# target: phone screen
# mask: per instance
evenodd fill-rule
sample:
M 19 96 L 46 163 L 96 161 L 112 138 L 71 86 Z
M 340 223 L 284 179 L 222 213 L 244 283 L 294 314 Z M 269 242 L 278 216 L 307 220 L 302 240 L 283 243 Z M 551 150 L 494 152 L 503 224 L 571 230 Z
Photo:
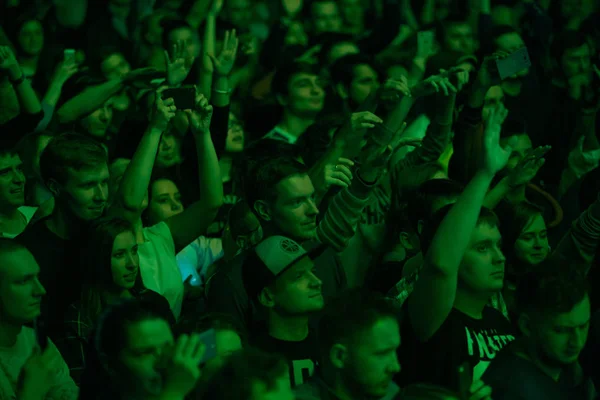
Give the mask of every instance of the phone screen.
M 216 332 L 213 328 L 209 330 L 204 332 L 200 334 L 200 339 L 205 347 L 205 351 L 200 364 L 203 364 L 217 356 Z
M 183 110 L 188 109 L 195 109 L 195 89 L 192 87 L 184 87 L 178 88 L 168 89 L 163 92 L 162 97 L 164 99 L 173 98 L 177 109 Z
M 496 63 L 498 69 L 499 77 L 503 80 L 512 76 L 532 66 L 527 49 L 525 47 L 514 52 L 507 57 L 506 58 L 497 60 Z
M 64 52 L 64 61 L 67 62 L 74 62 L 75 60 L 75 50 L 73 49 L 65 49 Z

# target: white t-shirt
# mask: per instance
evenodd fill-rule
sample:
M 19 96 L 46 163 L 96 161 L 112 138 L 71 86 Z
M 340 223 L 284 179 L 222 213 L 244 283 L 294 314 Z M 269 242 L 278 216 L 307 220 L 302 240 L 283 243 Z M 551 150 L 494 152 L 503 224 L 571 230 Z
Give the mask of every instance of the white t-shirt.
M 10 347 L 0 347 L 0 400 L 17 399 L 16 394 L 18 378 L 23 367 L 37 345 L 35 331 L 31 328 L 27 327 L 23 327 L 17 338 L 16 344 Z M 70 375 L 68 367 L 61 355 L 52 341 L 48 340 L 48 350 L 53 353 L 51 368 L 55 373 L 54 384 L 45 397 L 46 400 L 75 400 L 78 398 L 79 390 Z
M 215 262 L 224 256 L 222 241 L 220 238 L 208 238 L 201 236 L 189 245 L 184 248 L 176 257 L 177 262 L 182 278 L 184 282 L 191 275 L 192 277 L 190 283 L 193 286 L 199 286 L 205 282 L 208 268 Z
M 18 211 L 24 216 L 26 220 L 26 224 L 24 228 L 28 227 L 27 226 L 30 222 L 38 209 L 37 207 L 22 206 L 18 208 Z M 0 232 L 0 237 L 11 239 L 13 239 L 21 234 L 23 232 L 15 233 L 10 233 Z
M 160 294 L 166 298 L 176 319 L 178 319 L 181 313 L 184 294 L 184 287 L 181 273 L 178 267 L 175 255 L 175 247 L 172 235 L 168 226 L 165 222 L 161 222 L 151 227 L 143 228 L 144 243 L 140 245 L 138 251 L 140 262 L 140 269 L 143 282 L 146 288 Z

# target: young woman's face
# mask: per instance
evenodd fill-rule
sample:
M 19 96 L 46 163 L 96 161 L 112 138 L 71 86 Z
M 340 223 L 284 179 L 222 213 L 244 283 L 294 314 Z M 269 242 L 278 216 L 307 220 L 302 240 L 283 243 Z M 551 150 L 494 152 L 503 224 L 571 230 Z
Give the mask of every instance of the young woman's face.
M 231 153 L 239 153 L 243 151 L 244 147 L 244 132 L 243 127 L 240 122 L 236 116 L 230 113 L 229 118 L 228 133 L 226 143 L 226 152 Z
M 547 258 L 550 250 L 547 234 L 547 228 L 544 220 L 542 216 L 539 214 L 534 216 L 525 227 L 516 241 L 514 246 L 515 256 L 518 260 L 529 265 L 537 265 Z
M 35 56 L 40 54 L 44 44 L 44 38 L 42 26 L 40 22 L 36 20 L 30 20 L 23 25 L 18 35 L 18 41 L 21 48 L 24 53 L 29 56 Z
M 184 207 L 181 201 L 181 195 L 176 185 L 173 181 L 166 179 L 162 179 L 154 182 L 151 189 L 151 200 L 149 204 L 148 212 L 149 222 L 152 225 L 165 220 L 184 211 Z
M 125 290 L 133 288 L 136 281 L 139 269 L 139 264 L 138 247 L 136 239 L 133 232 L 126 231 L 117 235 L 114 241 L 111 256 L 111 267 L 113 282 L 117 288 Z

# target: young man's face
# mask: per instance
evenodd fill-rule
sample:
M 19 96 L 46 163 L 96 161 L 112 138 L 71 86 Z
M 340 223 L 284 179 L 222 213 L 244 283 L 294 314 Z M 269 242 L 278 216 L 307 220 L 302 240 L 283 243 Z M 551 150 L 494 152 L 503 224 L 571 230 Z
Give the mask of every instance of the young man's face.
M 515 257 L 520 261 L 530 265 L 536 265 L 545 260 L 549 253 L 550 249 L 547 234 L 547 228 L 544 220 L 542 216 L 539 214 L 533 217 L 520 234 L 515 243 L 514 247 Z
M 397 356 L 397 350 L 400 345 L 400 335 L 398 322 L 391 318 L 387 317 L 380 320 L 370 329 L 348 348 L 348 365 L 344 372 L 348 387 L 353 388 L 352 392 L 359 391 L 362 398 L 380 398 L 385 395 L 393 378 L 401 369 Z
M 278 183 L 277 188 L 278 195 L 276 200 L 272 207 L 271 218 L 273 223 L 287 236 L 297 241 L 301 242 L 307 240 L 313 239 L 316 235 L 318 209 L 314 200 L 315 189 L 308 175 L 295 175 L 287 178 Z
M 117 288 L 128 290 L 134 287 L 139 271 L 139 264 L 138 247 L 136 239 L 133 232 L 126 231 L 117 235 L 114 241 L 111 256 L 111 267 L 113 282 Z
M 312 5 L 312 21 L 314 29 L 313 34 L 318 35 L 322 33 L 336 32 L 340 32 L 342 25 L 342 20 L 337 3 L 333 1 L 328 2 L 318 2 Z
M 531 150 L 533 146 L 531 140 L 526 133 L 522 134 L 515 135 L 501 139 L 501 145 L 506 146 L 510 141 L 512 148 L 512 152 L 506 167 L 505 167 L 507 171 L 513 170 L 528 154 Z
M 560 60 L 562 69 L 566 79 L 572 78 L 576 76 L 581 75 L 587 78 L 588 82 L 591 82 L 592 78 L 592 71 L 591 52 L 589 46 L 586 44 L 580 47 L 568 49 L 564 52 Z
M 66 183 L 60 187 L 57 199 L 65 205 L 79 220 L 86 221 L 92 221 L 102 216 L 105 207 L 108 199 L 108 192 L 109 172 L 107 164 L 101 164 L 94 168 L 86 168 L 79 170 L 69 170 Z
M 573 307 L 571 311 L 564 313 L 549 315 L 542 315 L 537 319 L 533 319 L 532 333 L 533 339 L 540 347 L 540 349 L 547 360 L 559 366 L 565 366 L 577 362 L 580 354 L 585 345 L 587 340 L 591 315 L 591 309 L 589 297 L 586 295 L 584 299 Z
M 468 54 L 473 54 L 476 49 L 475 38 L 472 29 L 468 23 L 457 23 L 449 26 L 446 31 L 445 44 L 446 50 L 455 51 Z
M 173 334 L 167 322 L 161 319 L 149 319 L 144 321 L 129 324 L 127 328 L 127 342 L 118 357 L 114 366 L 114 370 L 121 387 L 121 393 L 142 395 L 148 397 L 155 397 L 161 393 L 163 386 L 163 381 L 159 366 L 159 362 L 164 351 L 173 345 L 174 341 Z
M 120 52 L 112 54 L 102 61 L 101 65 L 101 69 L 104 75 L 107 80 L 112 80 L 121 78 L 128 74 L 131 70 L 130 64 L 128 62 Z
M 464 255 L 459 270 L 459 287 L 462 286 L 473 292 L 497 292 L 503 288 L 505 262 L 505 258 L 501 250 L 501 236 L 497 226 L 491 226 L 485 222 L 481 222 L 474 230 L 471 236 L 469 246 Z
M 349 96 L 351 100 L 354 104 L 360 104 L 364 102 L 372 91 L 377 89 L 379 86 L 379 78 L 375 70 L 367 64 L 363 64 L 355 67 L 354 70 L 354 76 L 350 85 Z
M 81 120 L 81 125 L 89 135 L 102 140 L 106 135 L 108 129 L 112 121 L 113 113 L 113 108 L 112 103 L 109 99 L 105 104 L 88 115 Z
M 175 183 L 167 179 L 162 179 L 154 182 L 151 189 L 152 193 L 151 199 L 148 210 L 150 223 L 155 224 L 165 220 L 184 211 L 183 205 L 181 201 L 181 195 Z
M 322 310 L 324 305 L 324 301 L 322 293 L 322 282 L 315 274 L 315 267 L 313 262 L 309 257 L 304 257 L 293 266 L 278 277 L 274 285 L 273 296 L 274 294 L 274 309 L 279 313 L 285 315 L 302 315 Z
M 22 163 L 19 156 L 16 154 L 6 153 L 4 154 L 0 154 L 0 209 L 3 211 L 10 211 L 15 209 L 24 205 L 24 199 L 25 177 L 22 167 Z
M 4 321 L 10 322 L 16 324 L 23 324 L 31 322 L 41 314 L 41 301 L 46 292 L 38 279 L 40 269 L 32 254 L 27 249 L 22 249 L 12 252 L 7 252 L 0 255 L 0 318 Z
M 325 92 L 318 76 L 304 73 L 299 73 L 291 77 L 288 86 L 288 93 L 283 104 L 283 106 L 294 114 L 311 118 L 316 116 L 323 109 L 325 96 Z

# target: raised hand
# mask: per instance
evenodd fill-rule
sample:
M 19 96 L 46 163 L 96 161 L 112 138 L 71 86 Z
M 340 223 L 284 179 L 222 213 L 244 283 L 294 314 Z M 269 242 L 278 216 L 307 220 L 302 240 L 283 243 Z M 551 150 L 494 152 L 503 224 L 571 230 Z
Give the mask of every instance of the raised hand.
M 339 158 L 336 164 L 330 164 L 326 166 L 324 171 L 325 175 L 325 188 L 328 189 L 332 186 L 338 186 L 343 188 L 347 188 L 351 185 L 351 181 L 353 177 L 351 169 L 354 165 L 354 161 L 344 158 Z
M 411 91 L 409 87 L 407 78 L 403 76 L 398 80 L 390 79 L 386 81 L 381 89 L 380 96 L 381 100 L 387 103 L 396 103 L 403 97 L 412 97 Z
M 191 129 L 193 134 L 205 134 L 210 132 L 210 125 L 213 111 L 213 107 L 209 103 L 207 99 L 201 94 L 197 94 L 196 99 L 196 105 L 194 110 L 184 110 L 189 117 Z
M 71 77 L 78 72 L 79 68 L 75 61 L 71 60 L 72 61 L 63 61 L 58 64 L 53 76 L 52 81 L 62 85 Z
M 436 75 L 431 76 L 415 85 L 411 90 L 413 97 L 417 97 L 427 95 L 431 93 L 443 93 L 446 97 L 451 93 L 457 93 L 458 91 L 456 87 L 452 83 L 449 78 L 449 72 L 443 72 L 442 74 Z
M 579 178 L 590 172 L 598 167 L 600 163 L 600 149 L 586 151 L 584 148 L 585 137 L 583 135 L 578 141 L 577 145 L 570 153 L 568 157 L 568 165 L 572 172 Z
M 0 46 L 0 70 L 6 71 L 11 77 L 11 79 L 18 79 L 21 74 L 20 66 L 14 54 L 11 49 L 7 46 Z
M 179 41 L 173 46 L 172 59 L 169 54 L 165 49 L 164 55 L 167 68 L 167 82 L 171 85 L 177 85 L 183 82 L 187 77 L 195 58 L 186 54 L 185 42 Z
M 518 163 L 515 167 L 508 175 L 508 183 L 511 188 L 519 187 L 528 184 L 536 175 L 545 162 L 544 156 L 551 148 L 551 146 L 540 146 L 532 151 Z
M 230 31 L 226 31 L 222 50 L 218 57 L 211 54 L 207 54 L 211 61 L 216 75 L 221 76 L 229 76 L 234 67 L 238 49 L 239 41 L 236 35 L 236 29 Z
M 500 134 L 502 125 L 508 114 L 508 111 L 502 105 L 498 105 L 496 108 L 491 110 L 488 118 L 486 121 L 483 142 L 483 158 L 482 169 L 487 173 L 493 176 L 505 167 L 509 159 L 512 152 L 512 146 L 510 144 L 503 148 L 500 144 Z
M 150 111 L 149 120 L 150 126 L 153 128 L 165 132 L 170 121 L 175 115 L 177 110 L 173 98 L 169 98 L 164 100 L 162 98 L 162 93 L 166 88 L 166 86 L 156 91 L 154 105 Z
M 201 376 L 200 364 L 205 351 L 205 347 L 200 339 L 200 335 L 196 334 L 189 335 L 183 334 L 178 338 L 172 353 L 167 355 L 164 366 L 164 381 L 163 392 L 173 396 L 173 398 L 184 398 L 193 390 Z
M 382 124 L 383 120 L 374 114 L 365 110 L 364 112 L 359 112 L 351 114 L 351 121 L 352 131 L 355 133 L 360 133 L 364 129 L 370 129 Z
M 500 84 L 501 80 L 497 72 L 496 61 L 500 59 L 503 59 L 509 56 L 509 54 L 505 52 L 497 52 L 489 56 L 485 57 L 481 66 L 477 74 L 476 80 L 479 85 L 480 86 L 486 89 L 488 89 L 493 86 Z

